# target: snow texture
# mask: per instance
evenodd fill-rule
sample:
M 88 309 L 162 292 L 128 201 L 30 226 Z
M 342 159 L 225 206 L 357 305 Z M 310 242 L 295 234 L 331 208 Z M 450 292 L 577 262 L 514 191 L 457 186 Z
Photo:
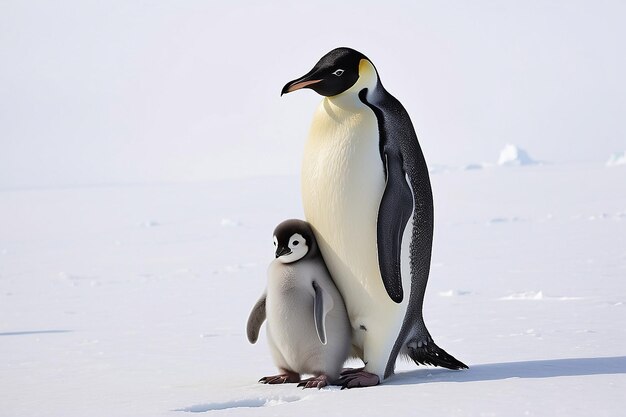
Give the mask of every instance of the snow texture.
M 617 152 L 612 154 L 607 161 L 605 165 L 608 167 L 611 167 L 621 165 L 626 165 L 626 151 L 622 151 L 624 152 Z
M 436 230 L 431 275 L 425 299 L 425 319 L 437 343 L 470 366 L 468 371 L 452 371 L 399 362 L 396 375 L 378 387 L 340 391 L 336 387 L 320 390 L 301 390 L 294 385 L 269 386 L 256 383 L 260 377 L 276 373 L 263 330 L 256 346 L 247 342 L 244 329 L 248 314 L 264 287 L 266 267 L 272 259 L 272 229 L 283 219 L 302 216 L 298 177 L 270 177 L 202 183 L 2 190 L 0 198 L 0 417 L 162 416 L 208 415 L 259 416 L 421 415 L 430 416 L 621 416 L 625 407 L 626 369 L 626 202 L 623 171 L 588 165 L 537 165 L 521 170 L 453 171 L 432 175 L 436 209 Z
M 525 150 L 522 149 L 515 145 L 508 144 L 501 150 L 497 164 L 501 166 L 522 166 L 533 165 L 538 163 L 532 159 Z
M 464 166 L 463 169 L 467 171 L 474 170 L 480 170 L 484 168 L 484 165 L 482 164 L 471 163 Z

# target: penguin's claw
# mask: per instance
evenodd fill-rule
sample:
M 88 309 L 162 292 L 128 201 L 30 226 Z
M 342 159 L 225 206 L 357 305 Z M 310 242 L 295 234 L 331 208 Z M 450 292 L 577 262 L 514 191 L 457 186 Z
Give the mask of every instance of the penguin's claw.
M 461 362 L 441 348 L 437 346 L 429 336 L 427 340 L 413 340 L 407 344 L 408 352 L 408 356 L 418 365 L 429 365 L 438 366 L 454 370 L 468 369 L 468 366 Z
M 287 373 L 272 376 L 268 376 L 261 378 L 258 382 L 266 384 L 276 384 L 293 383 L 300 382 L 300 378 L 299 374 L 291 372 L 285 372 Z
M 361 369 L 343 371 L 339 380 L 337 384 L 342 386 L 342 390 L 347 388 L 368 387 L 378 385 L 380 381 L 379 377 L 375 374 L 370 373 L 365 371 L 361 367 Z
M 311 388 L 315 388 L 320 389 L 328 385 L 329 385 L 328 378 L 326 375 L 321 375 L 314 377 L 303 380 L 298 384 L 298 387 L 302 387 L 304 389 Z

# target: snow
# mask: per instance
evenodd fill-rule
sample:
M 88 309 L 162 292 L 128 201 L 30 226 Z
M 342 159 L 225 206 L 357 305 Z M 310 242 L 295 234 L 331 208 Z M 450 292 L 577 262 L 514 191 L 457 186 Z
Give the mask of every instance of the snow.
M 507 144 L 501 151 L 497 164 L 501 166 L 523 166 L 536 164 L 537 162 L 532 159 L 525 150 L 522 149 L 515 145 Z
M 626 165 L 626 151 L 621 151 L 623 152 L 617 152 L 612 154 L 607 161 L 606 164 L 607 167 L 612 167 L 620 165 Z
M 275 372 L 263 331 L 257 345 L 249 345 L 244 332 L 248 313 L 265 286 L 265 270 L 272 258 L 271 230 L 282 220 L 302 216 L 298 177 L 284 176 L 192 183 L 1 190 L 0 201 L 0 416 L 182 416 L 192 413 L 215 415 L 312 415 L 545 416 L 617 416 L 623 413 L 626 384 L 626 279 L 626 194 L 622 192 L 625 176 L 623 170 L 607 170 L 601 165 L 532 165 L 524 169 L 456 170 L 432 174 L 436 219 L 433 264 L 425 301 L 425 319 L 437 343 L 470 366 L 469 371 L 451 371 L 398 362 L 397 374 L 378 387 L 350 390 L 301 390 L 293 385 L 267 386 L 255 382 L 261 377 Z
M 484 165 L 482 164 L 471 163 L 464 166 L 463 169 L 468 171 L 475 170 L 480 170 L 484 168 Z

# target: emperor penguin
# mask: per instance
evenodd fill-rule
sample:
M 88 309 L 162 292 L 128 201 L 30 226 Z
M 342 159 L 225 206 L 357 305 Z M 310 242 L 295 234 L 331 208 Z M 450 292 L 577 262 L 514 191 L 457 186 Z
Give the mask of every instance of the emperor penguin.
M 304 88 L 311 89 L 324 97 L 315 112 L 305 148 L 301 181 L 305 217 L 312 227 L 328 269 L 344 299 L 353 331 L 353 344 L 365 367 L 342 373 L 342 384 L 347 388 L 374 385 L 393 374 L 398 355 L 408 356 L 417 364 L 426 364 L 461 370 L 468 367 L 436 345 L 428 331 L 423 319 L 422 306 L 430 268 L 434 221 L 433 199 L 428 169 L 412 123 L 403 105 L 383 87 L 378 72 L 371 60 L 356 50 L 343 47 L 335 49 L 324 55 L 307 74 L 286 84 L 280 95 Z
M 249 342 L 256 343 L 262 322 L 267 318 L 267 335 L 272 356 L 281 374 L 261 378 L 260 382 L 271 384 L 297 382 L 304 388 L 319 388 L 338 382 L 343 364 L 350 353 L 351 341 L 351 327 L 343 300 L 330 275 L 319 250 L 312 230 L 306 222 L 294 219 L 281 222 L 274 231 L 275 260 L 269 265 L 267 289 L 252 309 L 247 324 L 247 334 Z M 310 379 L 299 380 L 302 373 L 314 375 Z

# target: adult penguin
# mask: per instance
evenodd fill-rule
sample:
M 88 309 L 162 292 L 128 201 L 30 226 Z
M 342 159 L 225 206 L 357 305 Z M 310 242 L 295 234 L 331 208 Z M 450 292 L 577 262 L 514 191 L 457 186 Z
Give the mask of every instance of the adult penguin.
M 409 116 L 401 103 L 385 90 L 373 64 L 364 54 L 349 48 L 337 48 L 324 55 L 308 74 L 286 84 L 280 95 L 307 87 L 325 97 L 315 112 L 305 150 L 302 172 L 302 193 L 306 220 L 311 224 L 329 270 L 345 301 L 353 331 L 353 353 L 364 361 L 364 368 L 344 371 L 341 382 L 347 388 L 376 385 L 393 373 L 398 355 L 407 355 L 417 364 L 426 364 L 455 369 L 468 368 L 435 344 L 425 325 L 422 314 L 422 305 L 430 267 L 433 232 L 433 201 L 428 169 Z M 408 298 L 403 293 L 409 288 Z

